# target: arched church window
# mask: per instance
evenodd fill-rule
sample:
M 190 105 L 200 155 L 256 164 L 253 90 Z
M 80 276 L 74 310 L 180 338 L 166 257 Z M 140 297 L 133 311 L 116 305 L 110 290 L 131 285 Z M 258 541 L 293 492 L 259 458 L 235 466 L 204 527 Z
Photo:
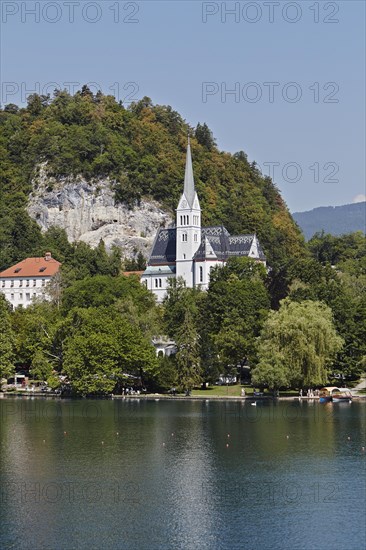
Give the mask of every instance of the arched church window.
M 187 225 L 189 225 L 189 216 L 187 216 Z
M 197 242 L 198 240 L 198 235 L 196 234 L 194 234 L 194 242 Z
M 203 282 L 203 268 L 201 265 L 199 268 L 199 278 L 200 282 Z

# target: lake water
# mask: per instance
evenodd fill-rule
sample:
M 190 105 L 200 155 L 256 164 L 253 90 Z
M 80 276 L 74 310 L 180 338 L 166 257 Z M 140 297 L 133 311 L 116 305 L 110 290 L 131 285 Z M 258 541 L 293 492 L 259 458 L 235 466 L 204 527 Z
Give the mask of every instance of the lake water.
M 129 550 L 180 549 L 324 549 L 364 549 L 366 545 L 365 451 L 366 403 L 328 404 L 288 402 L 258 404 L 255 408 L 248 402 L 115 400 L 111 401 L 80 401 L 7 398 L 0 400 L 1 420 L 1 529 L 0 548 L 5 549 L 125 549 Z

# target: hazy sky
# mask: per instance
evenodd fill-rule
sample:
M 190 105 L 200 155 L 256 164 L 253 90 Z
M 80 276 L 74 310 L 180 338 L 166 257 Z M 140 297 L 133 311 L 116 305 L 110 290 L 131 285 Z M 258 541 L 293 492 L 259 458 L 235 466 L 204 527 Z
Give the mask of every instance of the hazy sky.
M 280 2 L 120 1 L 62 1 L 16 2 L 3 0 L 1 4 L 2 48 L 2 103 L 24 103 L 26 94 L 35 91 L 47 94 L 56 87 L 76 89 L 86 82 L 125 101 L 137 100 L 147 95 L 156 103 L 172 105 L 192 126 L 205 121 L 215 134 L 219 148 L 232 152 L 243 150 L 260 165 L 263 173 L 272 175 L 292 211 L 309 209 L 321 205 L 339 205 L 363 199 L 365 191 L 365 1 L 318 2 L 314 1 Z

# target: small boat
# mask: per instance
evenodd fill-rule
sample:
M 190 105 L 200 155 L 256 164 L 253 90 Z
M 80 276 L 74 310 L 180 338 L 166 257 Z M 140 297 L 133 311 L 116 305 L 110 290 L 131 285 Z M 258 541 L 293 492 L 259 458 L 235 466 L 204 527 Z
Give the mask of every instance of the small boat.
M 319 401 L 320 403 L 324 403 L 331 402 L 332 400 L 332 393 L 334 390 L 338 390 L 338 388 L 336 387 L 325 387 L 320 389 L 319 397 Z
M 352 395 L 351 391 L 347 388 L 339 388 L 339 391 L 332 394 L 332 402 L 336 403 L 343 402 L 352 402 Z

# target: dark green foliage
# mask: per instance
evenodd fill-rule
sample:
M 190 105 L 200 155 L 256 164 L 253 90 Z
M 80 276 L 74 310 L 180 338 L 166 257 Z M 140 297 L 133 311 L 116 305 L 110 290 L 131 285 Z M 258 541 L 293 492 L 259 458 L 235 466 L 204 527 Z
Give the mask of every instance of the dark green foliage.
M 357 232 L 337 237 L 332 235 L 321 232 L 314 235 L 308 243 L 308 247 L 314 258 L 323 264 L 329 263 L 332 265 L 343 264 L 352 260 L 361 260 L 366 274 L 366 252 L 365 235 L 361 232 Z
M 82 280 L 76 282 L 64 291 L 62 303 L 62 308 L 66 312 L 76 307 L 82 308 L 99 307 L 107 307 L 113 305 L 119 300 L 127 300 L 132 299 L 134 303 L 140 311 L 146 312 L 154 303 L 154 299 L 151 293 L 141 284 L 137 277 L 127 277 L 121 276 L 116 278 L 109 276 L 98 275 L 94 277 L 88 277 Z
M 258 348 L 258 337 L 267 319 L 271 298 L 272 307 L 278 310 L 280 300 L 290 295 L 295 314 L 309 302 L 321 302 L 309 317 L 318 327 L 323 306 L 331 309 L 335 327 L 345 343 L 334 362 L 334 368 L 356 376 L 366 364 L 366 259 L 365 240 L 361 233 L 339 237 L 317 233 L 306 246 L 277 189 L 268 177 L 264 177 L 243 151 L 232 155 L 218 151 L 212 134 L 206 124 L 199 124 L 194 131 L 171 106 L 155 105 L 146 97 L 126 109 L 112 97 L 93 93 L 85 86 L 72 97 L 65 91 L 56 91 L 52 100 L 47 96 L 31 96 L 25 109 L 10 104 L 0 111 L 0 271 L 29 256 L 42 256 L 47 250 L 62 263 L 61 273 L 50 289 L 51 304 L 35 304 L 23 311 L 7 312 L 0 302 L 0 319 L 4 331 L 1 368 L 32 367 L 38 377 L 56 378 L 49 371 L 67 371 L 79 393 L 112 391 L 125 374 L 137 375 L 152 388 L 168 389 L 176 384 L 187 389 L 203 379 L 213 381 L 217 376 L 249 361 L 251 365 L 261 364 L 261 381 L 267 372 L 271 387 L 280 386 L 288 372 L 284 372 L 281 351 L 273 356 Z M 163 306 L 156 306 L 153 296 L 142 286 L 136 276 L 122 277 L 120 252 L 116 247 L 108 254 L 102 241 L 94 251 L 86 243 L 69 244 L 64 230 L 52 228 L 44 234 L 24 210 L 40 167 L 56 179 L 82 176 L 88 181 L 109 177 L 115 191 L 115 198 L 133 207 L 144 197 L 154 198 L 173 213 L 182 189 L 186 148 L 188 133 L 191 139 L 196 186 L 199 193 L 205 225 L 224 224 L 232 234 L 257 233 L 271 268 L 268 275 L 262 266 L 246 258 L 233 258 L 224 268 L 214 271 L 208 293 L 186 288 L 180 280 L 173 281 Z M 177 341 L 179 351 L 176 358 L 156 361 L 150 338 L 164 333 Z M 141 253 L 135 259 L 124 262 L 125 271 L 144 270 L 146 260 Z
M 189 391 L 195 386 L 199 385 L 202 380 L 201 374 L 200 355 L 200 349 L 199 334 L 191 313 L 188 308 L 185 313 L 184 320 L 176 334 L 176 341 L 178 349 L 176 356 L 177 374 L 179 388 L 185 391 Z
M 195 136 L 199 144 L 203 146 L 208 150 L 210 151 L 217 146 L 211 130 L 208 127 L 206 123 L 202 124 L 198 123 L 195 132 Z
M 176 358 L 174 356 L 170 357 L 164 356 L 162 357 L 158 357 L 158 368 L 157 373 L 153 379 L 149 380 L 150 386 L 158 391 L 166 392 L 172 389 L 177 387 L 178 383 L 178 375 L 176 362 Z
M 343 349 L 339 353 L 335 362 L 335 370 L 356 379 L 364 368 L 362 362 L 366 354 L 366 249 L 365 244 L 366 240 L 362 232 L 339 237 L 323 234 L 315 235 L 308 244 L 310 250 L 314 257 L 293 261 L 288 264 L 286 273 L 287 281 L 286 292 L 295 301 L 308 300 L 321 301 L 331 308 L 336 329 L 345 342 Z
M 11 320 L 9 308 L 7 303 L 3 296 L 0 293 L 0 391 L 2 386 L 2 379 L 6 379 L 12 375 L 15 369 L 14 366 L 15 356 L 14 352 L 15 344 L 15 336 L 11 324 Z
M 204 328 L 202 337 L 209 355 L 203 359 L 205 363 L 218 364 L 222 372 L 228 372 L 239 364 L 243 365 L 247 360 L 255 355 L 256 341 L 268 313 L 270 303 L 268 291 L 265 285 L 266 277 L 266 272 L 263 266 L 247 258 L 231 258 L 225 267 L 215 269 L 212 275 L 210 284 L 201 314 L 204 320 L 202 324 Z
M 63 368 L 68 377 L 73 381 L 73 388 L 76 393 L 83 395 L 101 393 L 111 393 L 118 382 L 124 379 L 129 375 L 138 376 L 143 384 L 144 380 L 144 372 L 153 375 L 157 365 L 157 361 L 154 348 L 148 340 L 143 337 L 142 333 L 111 309 L 98 308 L 82 309 L 77 308 L 70 311 L 65 323 L 67 336 L 64 341 Z
M 146 268 L 146 260 L 144 256 L 141 251 L 140 251 L 135 259 L 126 260 L 125 263 L 124 267 L 125 271 L 144 271 Z
M 195 135 L 191 139 L 196 183 L 203 210 L 203 223 L 209 225 L 224 224 L 231 233 L 256 232 L 273 267 L 292 255 L 300 255 L 304 249 L 303 240 L 277 190 L 269 178 L 263 177 L 254 163 L 250 164 L 243 152 L 232 155 L 218 151 L 212 134 L 206 124 L 199 124 L 194 132 L 176 111 L 169 106 L 154 105 L 149 98 L 145 98 L 126 109 L 113 98 L 99 93 L 95 95 L 85 86 L 72 97 L 65 91 L 56 91 L 53 98 L 34 95 L 29 98 L 27 108 L 16 109 L 10 105 L 0 112 L 1 139 L 0 144 L 0 157 L 3 167 L 0 186 L 0 227 L 4 228 L 0 234 L 0 269 L 23 257 L 25 248 L 27 256 L 42 243 L 40 232 L 23 211 L 34 177 L 42 164 L 47 173 L 57 178 L 82 176 L 88 180 L 109 177 L 114 187 L 116 199 L 133 206 L 146 196 L 154 198 L 173 211 L 177 204 L 182 187 L 187 138 L 187 134 Z M 13 223 L 21 229 L 27 224 L 27 236 L 22 239 L 16 238 L 12 228 Z M 23 220 L 13 213 L 18 207 L 23 214 Z

